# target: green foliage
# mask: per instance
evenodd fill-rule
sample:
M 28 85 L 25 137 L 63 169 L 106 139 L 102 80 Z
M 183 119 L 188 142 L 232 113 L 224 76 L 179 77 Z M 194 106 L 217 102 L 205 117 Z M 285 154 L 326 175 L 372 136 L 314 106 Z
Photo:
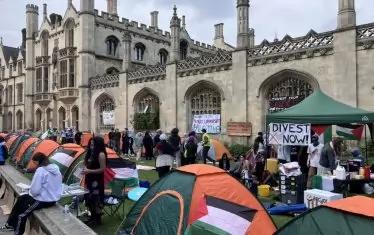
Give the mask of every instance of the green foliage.
M 159 110 L 156 110 L 156 112 L 138 113 L 135 114 L 133 119 L 132 122 L 133 126 L 135 130 L 140 131 L 155 130 L 159 129 L 160 125 L 159 114 Z
M 366 157 L 369 158 L 373 158 L 374 156 L 374 148 L 372 140 L 369 137 L 366 141 L 366 145 L 365 146 L 365 142 L 361 143 L 360 148 L 361 154 Z M 366 156 L 366 152 L 367 150 L 367 155 L 369 156 Z M 367 149 L 366 151 L 366 147 L 367 145 Z
M 228 149 L 231 154 L 235 157 L 237 157 L 241 155 L 245 155 L 251 148 L 250 146 L 239 144 L 235 144 L 231 146 Z

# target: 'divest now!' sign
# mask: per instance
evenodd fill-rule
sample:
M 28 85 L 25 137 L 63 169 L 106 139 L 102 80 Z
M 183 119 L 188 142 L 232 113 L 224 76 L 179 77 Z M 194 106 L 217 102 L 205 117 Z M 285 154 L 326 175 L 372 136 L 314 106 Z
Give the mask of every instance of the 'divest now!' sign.
M 303 146 L 311 144 L 311 135 L 310 137 L 311 125 L 309 124 L 304 124 L 282 123 L 270 123 L 269 126 L 269 134 L 268 138 L 269 144 L 280 145 L 289 145 L 298 146 L 296 145 Z

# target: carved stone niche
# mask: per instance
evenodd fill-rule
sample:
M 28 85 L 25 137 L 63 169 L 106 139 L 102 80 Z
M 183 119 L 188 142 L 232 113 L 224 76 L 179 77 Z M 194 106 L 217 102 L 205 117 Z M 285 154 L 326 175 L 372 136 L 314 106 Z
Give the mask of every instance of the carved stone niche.
M 306 53 L 306 54 L 308 58 L 312 58 L 314 55 L 314 51 L 312 50 L 308 50 Z
M 301 59 L 302 58 L 302 54 L 300 53 L 296 53 L 294 55 L 296 60 L 297 59 Z
M 371 49 L 373 45 L 374 42 L 372 41 L 367 41 L 363 43 L 364 50 L 365 49 Z
M 283 61 L 289 61 L 290 57 L 289 59 L 289 55 L 283 55 L 282 57 Z
M 321 56 L 325 56 L 327 53 L 327 49 L 320 49 L 320 51 L 319 52 Z

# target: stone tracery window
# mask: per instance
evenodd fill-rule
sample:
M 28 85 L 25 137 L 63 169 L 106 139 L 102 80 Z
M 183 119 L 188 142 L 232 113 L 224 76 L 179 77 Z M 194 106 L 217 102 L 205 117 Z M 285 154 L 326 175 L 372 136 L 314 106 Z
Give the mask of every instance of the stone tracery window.
M 115 104 L 113 100 L 110 98 L 105 98 L 101 103 L 100 101 L 99 108 L 99 114 L 100 118 L 99 123 L 99 128 L 101 132 L 108 131 L 115 127 L 115 125 L 105 125 L 103 119 L 103 113 L 104 111 L 108 112 L 113 111 L 114 113 L 115 108 Z
M 70 19 L 66 22 L 65 27 L 65 47 L 74 47 L 74 33 L 75 23 L 73 19 Z
M 165 49 L 161 49 L 159 52 L 159 63 L 163 65 L 165 65 L 167 63 L 168 53 Z
M 41 55 L 44 56 L 48 56 L 49 52 L 49 44 L 48 46 L 49 35 L 48 31 L 43 31 L 42 35 L 41 36 Z
M 159 106 L 159 99 L 156 95 L 149 93 L 141 97 L 137 102 L 136 114 L 137 113 L 156 113 Z
M 188 53 L 188 42 L 184 40 L 183 39 L 180 43 L 180 59 L 183 60 L 187 59 Z
M 109 36 L 109 38 L 108 36 L 106 40 L 107 50 L 107 54 L 111 56 L 117 56 L 118 49 L 119 43 L 119 39 L 117 37 L 113 36 Z
M 144 56 L 146 48 L 144 44 L 140 43 L 137 43 L 135 46 L 135 60 L 138 61 L 142 61 L 144 60 Z
M 197 89 L 191 96 L 190 101 L 192 118 L 194 116 L 192 115 L 209 114 L 221 114 L 221 95 L 219 91 L 218 90 L 211 87 L 206 87 L 202 86 Z

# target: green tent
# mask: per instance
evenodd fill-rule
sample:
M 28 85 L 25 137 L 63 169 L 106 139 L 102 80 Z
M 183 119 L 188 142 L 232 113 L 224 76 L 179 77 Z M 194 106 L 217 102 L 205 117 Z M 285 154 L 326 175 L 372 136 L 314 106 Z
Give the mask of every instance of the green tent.
M 374 203 L 374 199 L 362 196 L 356 196 L 336 201 L 330 202 L 321 206 L 314 208 L 295 218 L 278 230 L 274 235 L 336 235 L 373 234 L 374 228 L 374 213 L 373 209 Z
M 374 123 L 374 112 L 367 111 L 344 104 L 330 97 L 320 90 L 316 90 L 316 91 L 300 103 L 285 110 L 269 114 L 266 117 L 266 123 L 299 123 L 322 124 L 328 125 L 329 124 L 365 123 Z
M 31 137 L 28 135 L 21 135 L 23 136 L 18 136 L 11 146 L 10 145 L 9 152 L 10 159 L 14 161 L 14 156 L 17 151 L 22 145 L 24 142 L 25 141 Z

